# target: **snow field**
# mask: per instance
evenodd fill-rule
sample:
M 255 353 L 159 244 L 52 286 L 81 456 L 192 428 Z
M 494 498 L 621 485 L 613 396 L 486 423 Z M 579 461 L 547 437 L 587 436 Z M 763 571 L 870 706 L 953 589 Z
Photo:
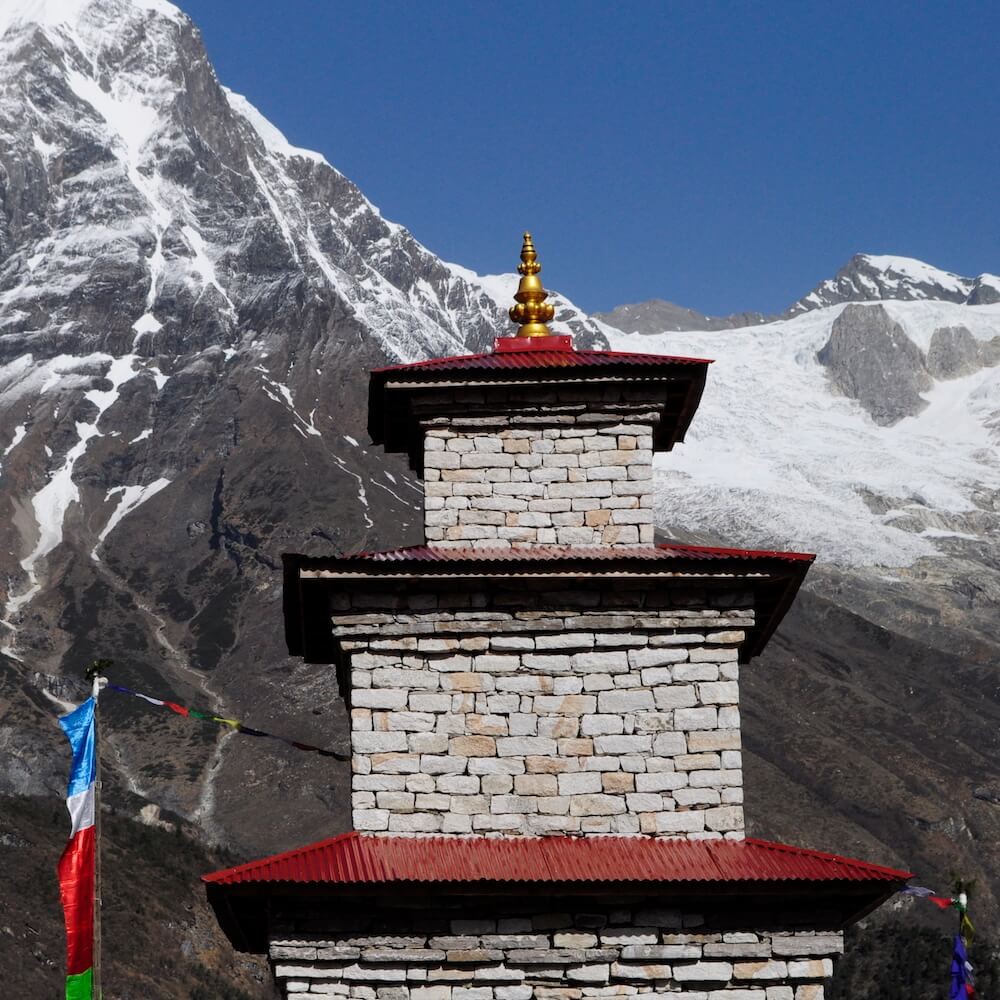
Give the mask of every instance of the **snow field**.
M 843 305 L 805 313 L 788 321 L 715 333 L 690 332 L 643 336 L 619 334 L 612 340 L 613 349 L 713 357 L 703 399 L 684 444 L 657 459 L 658 522 L 673 528 L 720 535 L 736 544 L 809 550 L 841 566 L 908 566 L 920 557 L 936 555 L 935 539 L 968 534 L 952 530 L 908 531 L 894 524 L 903 513 L 933 520 L 956 518 L 977 510 L 971 496 L 979 489 L 1000 489 L 997 422 L 1000 415 L 1000 368 L 986 368 L 964 378 L 937 382 L 925 396 L 928 407 L 888 428 L 876 425 L 858 403 L 836 393 L 816 357 Z M 1000 306 L 973 307 L 939 302 L 882 302 L 916 344 L 925 350 L 936 327 L 965 325 L 981 340 L 1000 335 Z M 888 512 L 879 514 L 865 502 L 865 494 L 891 501 Z

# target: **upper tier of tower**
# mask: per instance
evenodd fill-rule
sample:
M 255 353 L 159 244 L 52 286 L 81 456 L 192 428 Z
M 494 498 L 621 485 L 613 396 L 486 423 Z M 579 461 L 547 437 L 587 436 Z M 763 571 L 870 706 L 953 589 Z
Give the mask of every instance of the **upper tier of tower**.
M 553 313 L 538 275 L 541 267 L 530 234 L 526 234 L 519 269 L 523 273 L 510 318 L 521 325 L 515 336 L 498 338 L 491 353 L 439 359 L 375 370 L 371 377 L 369 429 L 374 442 L 408 454 L 411 466 L 425 478 L 425 534 L 431 546 L 508 548 L 537 545 L 634 546 L 653 542 L 652 455 L 682 441 L 700 400 L 709 360 L 656 355 L 576 350 L 571 335 L 552 333 L 546 325 Z

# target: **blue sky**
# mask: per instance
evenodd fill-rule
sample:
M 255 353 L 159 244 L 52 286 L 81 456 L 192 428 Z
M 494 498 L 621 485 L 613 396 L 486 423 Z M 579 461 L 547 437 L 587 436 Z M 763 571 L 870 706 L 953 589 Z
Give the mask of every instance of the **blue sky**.
M 672 3 L 520 2 L 176 0 L 200 27 L 222 82 L 247 96 L 296 144 L 319 150 L 390 217 L 439 255 L 486 273 L 513 269 L 523 228 L 534 231 L 547 282 L 590 311 L 659 296 L 709 313 L 781 310 L 859 251 L 914 256 L 962 274 L 1000 273 L 1000 5 L 989 3 L 870 2 Z

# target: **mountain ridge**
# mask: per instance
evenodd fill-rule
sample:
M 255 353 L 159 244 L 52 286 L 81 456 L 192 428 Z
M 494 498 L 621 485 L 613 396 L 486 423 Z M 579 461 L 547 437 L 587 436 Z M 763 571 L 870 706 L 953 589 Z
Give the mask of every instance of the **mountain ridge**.
M 1000 276 L 984 272 L 973 278 L 964 278 L 914 258 L 857 253 L 830 278 L 825 279 L 781 313 L 769 316 L 754 312 L 744 312 L 723 316 L 706 316 L 694 310 L 659 299 L 621 305 L 610 311 L 594 313 L 595 318 L 625 333 L 648 335 L 671 331 L 716 331 L 753 326 L 789 319 L 808 311 L 849 302 L 907 301 L 914 300 L 948 301 L 970 305 L 986 305 L 1000 302 Z

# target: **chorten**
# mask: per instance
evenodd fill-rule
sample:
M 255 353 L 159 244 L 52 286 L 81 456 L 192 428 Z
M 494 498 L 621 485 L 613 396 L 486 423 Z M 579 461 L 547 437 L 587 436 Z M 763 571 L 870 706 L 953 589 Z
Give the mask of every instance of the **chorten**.
M 673 993 L 703 1000 L 821 1000 L 847 925 L 885 901 L 910 877 L 904 871 L 744 836 L 739 669 L 761 652 L 791 603 L 814 557 L 810 554 L 655 543 L 653 532 L 653 455 L 681 443 L 699 404 L 709 360 L 575 348 L 572 336 L 548 328 L 553 319 L 532 238 L 525 233 L 511 337 L 499 337 L 491 352 L 381 368 L 370 373 L 369 432 L 374 443 L 404 454 L 425 483 L 424 546 L 326 557 L 285 556 L 285 633 L 290 654 L 332 667 L 350 713 L 353 830 L 309 846 L 206 876 L 210 901 L 237 949 L 269 953 L 283 996 L 324 995 L 380 1000 L 565 1000 Z

